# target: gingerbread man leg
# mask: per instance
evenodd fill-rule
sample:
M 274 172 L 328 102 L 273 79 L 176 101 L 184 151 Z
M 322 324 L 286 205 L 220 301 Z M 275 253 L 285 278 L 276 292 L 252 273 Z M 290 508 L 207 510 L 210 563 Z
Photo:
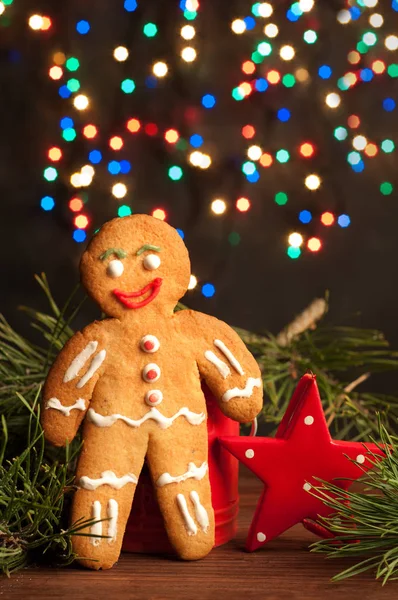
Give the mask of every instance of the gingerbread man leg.
M 99 428 L 87 423 L 84 432 L 84 442 L 77 469 L 76 482 L 79 488 L 74 497 L 71 520 L 72 524 L 81 519 L 107 519 L 83 530 L 84 536 L 73 536 L 72 545 L 80 563 L 91 569 L 107 569 L 112 567 L 119 557 L 125 529 L 130 512 L 138 478 L 142 468 L 148 444 L 148 434 L 140 429 L 136 430 L 127 429 L 123 423 L 115 423 L 112 428 Z M 97 535 L 108 536 L 101 538 Z
M 167 431 L 150 438 L 148 450 L 148 462 L 157 497 L 170 541 L 180 557 L 186 560 L 194 560 L 202 558 L 208 554 L 214 545 L 215 528 L 207 461 L 208 445 L 206 423 L 192 431 L 192 425 L 180 422 Z

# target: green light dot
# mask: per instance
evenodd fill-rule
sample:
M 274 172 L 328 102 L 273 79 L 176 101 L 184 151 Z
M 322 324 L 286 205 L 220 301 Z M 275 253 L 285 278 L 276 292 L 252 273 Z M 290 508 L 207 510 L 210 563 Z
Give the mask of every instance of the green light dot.
M 277 151 L 276 156 L 276 160 L 281 163 L 285 163 L 289 161 L 290 156 L 288 151 L 284 149 L 281 149 Z
M 180 180 L 183 175 L 183 173 L 182 169 L 178 166 L 173 166 L 169 168 L 168 173 L 169 177 L 174 181 L 176 181 Z
M 6 6 L 8 6 L 12 4 L 13 2 L 13 0 L 3 0 L 3 4 Z
M 67 128 L 63 130 L 62 135 L 63 139 L 68 142 L 73 141 L 76 137 L 76 133 L 75 129 L 71 128 Z
M 313 30 L 308 30 L 304 32 L 303 37 L 304 41 L 308 44 L 312 44 L 316 42 L 318 37 L 316 32 Z
M 272 52 L 272 47 L 270 43 L 266 42 L 261 42 L 257 47 L 257 51 L 263 56 L 269 56 Z
M 244 94 L 243 93 L 239 88 L 240 87 L 235 87 L 232 91 L 232 97 L 237 101 L 239 101 L 243 99 L 244 98 Z
M 183 151 L 187 150 L 188 146 L 188 144 L 186 140 L 182 138 L 179 138 L 179 139 L 175 145 L 175 146 L 178 150 Z
M 246 161 L 242 166 L 242 171 L 245 175 L 249 175 L 253 174 L 256 170 L 256 167 L 254 163 L 250 161 Z
M 363 41 L 359 41 L 361 42 L 358 42 L 356 47 L 357 51 L 361 54 L 365 54 L 368 52 L 369 48 Z
M 148 37 L 153 37 L 157 34 L 158 30 L 156 24 L 149 22 L 144 25 L 143 30 L 144 35 Z
M 258 52 L 259 51 L 254 51 L 251 55 L 251 59 L 255 64 L 259 64 L 263 62 L 264 58 L 265 57 Z
M 282 82 L 285 87 L 290 88 L 294 86 L 296 82 L 295 78 L 293 74 L 285 74 L 282 79 Z
M 194 20 L 196 17 L 198 12 L 194 11 L 185 10 L 183 14 L 185 19 L 190 20 Z
M 338 79 L 337 84 L 338 88 L 343 91 L 347 90 L 350 86 L 347 82 L 345 78 L 346 77 L 342 77 Z
M 298 259 L 301 254 L 301 249 L 297 247 L 289 246 L 287 250 L 287 255 L 292 259 Z
M 386 153 L 390 153 L 394 150 L 395 146 L 394 142 L 392 140 L 386 139 L 381 143 L 381 149 Z
M 275 195 L 274 199 L 277 205 L 282 206 L 286 204 L 288 200 L 288 197 L 286 193 L 284 192 L 277 192 Z
M 75 71 L 79 68 L 80 64 L 79 60 L 78 59 L 74 57 L 71 57 L 66 60 L 65 67 L 70 71 Z
M 384 195 L 389 195 L 392 193 L 393 189 L 393 185 L 389 182 L 383 182 L 380 186 L 380 192 Z
M 388 75 L 393 78 L 394 78 L 398 77 L 398 64 L 390 64 L 387 70 Z
M 132 210 L 131 210 L 130 206 L 126 205 L 121 205 L 118 209 L 118 213 L 117 213 L 119 217 L 123 217 L 128 216 L 132 214 Z
M 354 165 L 358 164 L 361 160 L 361 156 L 358 152 L 354 151 L 351 151 L 347 156 L 347 161 L 349 164 Z
M 57 170 L 53 167 L 48 167 L 44 170 L 43 174 L 44 178 L 48 181 L 53 181 L 57 178 L 58 174 Z
M 121 88 L 124 93 L 129 94 L 133 92 L 136 86 L 135 87 L 135 82 L 131 79 L 126 79 L 121 82 Z
M 78 79 L 73 78 L 68 80 L 66 85 L 71 92 L 75 92 L 79 90 L 80 88 L 80 83 Z
M 252 13 L 253 15 L 259 17 L 260 15 L 261 17 L 259 7 L 260 9 L 260 3 L 256 2 L 258 3 L 253 4 L 251 8 Z
M 334 136 L 337 140 L 342 141 L 346 139 L 348 134 L 347 129 L 343 127 L 339 126 L 334 131 Z
M 239 233 L 235 232 L 231 232 L 228 237 L 228 239 L 229 243 L 233 246 L 237 246 L 240 242 L 241 241 L 241 237 Z

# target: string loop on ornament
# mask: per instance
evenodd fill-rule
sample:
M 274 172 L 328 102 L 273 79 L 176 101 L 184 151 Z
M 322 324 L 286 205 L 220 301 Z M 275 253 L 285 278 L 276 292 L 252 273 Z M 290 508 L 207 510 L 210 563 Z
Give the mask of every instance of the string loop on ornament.
M 258 427 L 257 417 L 252 421 L 250 433 L 249 435 L 252 436 L 256 436 Z

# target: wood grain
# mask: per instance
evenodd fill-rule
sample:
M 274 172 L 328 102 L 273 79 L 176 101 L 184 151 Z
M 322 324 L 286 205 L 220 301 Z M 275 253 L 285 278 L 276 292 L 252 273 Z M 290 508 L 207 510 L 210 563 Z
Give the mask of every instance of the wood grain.
M 198 562 L 183 562 L 152 556 L 124 554 L 117 565 L 111 570 L 102 572 L 87 571 L 73 566 L 67 569 L 31 568 L 16 573 L 9 579 L 3 578 L 0 582 L 0 599 L 43 600 L 58 598 L 67 598 L 71 600 L 125 600 L 169 600 L 215 600 L 256 599 L 271 600 L 320 599 L 324 600 L 335 599 L 337 594 L 347 597 L 358 597 L 362 600 L 376 600 L 397 599 L 398 584 L 393 581 L 383 588 L 369 573 L 340 583 L 330 583 L 330 577 L 349 565 L 346 561 L 326 560 L 323 555 L 310 554 L 306 548 L 315 538 L 301 526 L 297 526 L 256 553 L 248 554 L 243 549 L 245 538 L 261 488 L 261 484 L 246 472 L 241 473 L 241 506 L 238 538 L 223 547 L 213 550 L 207 558 Z

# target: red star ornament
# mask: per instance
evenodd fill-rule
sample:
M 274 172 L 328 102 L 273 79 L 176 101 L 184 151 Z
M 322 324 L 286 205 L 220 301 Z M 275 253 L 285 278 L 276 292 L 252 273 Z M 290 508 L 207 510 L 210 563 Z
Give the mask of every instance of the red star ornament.
M 260 478 L 266 484 L 263 493 L 259 500 L 249 532 L 246 544 L 247 551 L 253 551 L 281 534 L 296 524 L 302 522 L 315 533 L 327 535 L 327 531 L 311 522 L 316 520 L 319 515 L 326 516 L 334 511 L 308 492 L 311 488 L 311 482 L 316 485 L 315 477 L 331 482 L 345 490 L 357 479 L 373 466 L 372 453 L 382 458 L 383 454 L 374 444 L 333 440 L 330 435 L 324 414 L 315 376 L 307 373 L 300 380 L 277 431 L 275 438 L 253 437 L 219 437 L 221 444 Z

